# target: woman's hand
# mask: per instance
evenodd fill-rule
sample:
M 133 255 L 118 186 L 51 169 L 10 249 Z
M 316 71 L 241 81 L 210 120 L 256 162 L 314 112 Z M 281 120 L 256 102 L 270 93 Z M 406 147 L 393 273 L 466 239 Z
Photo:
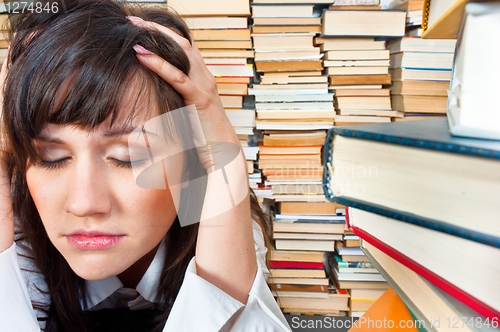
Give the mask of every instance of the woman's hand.
M 187 76 L 180 70 L 163 59 L 137 44 L 134 48 L 141 63 L 157 74 L 167 82 L 178 92 L 182 95 L 187 106 L 194 105 L 202 127 L 199 134 L 204 137 L 195 137 L 199 147 L 211 143 L 209 153 L 213 156 L 205 156 L 203 148 L 199 149 L 200 159 L 207 169 L 215 163 L 214 159 L 225 159 L 216 157 L 219 153 L 223 154 L 227 152 L 224 147 L 228 145 L 216 143 L 231 143 L 240 148 L 239 141 L 230 122 L 227 117 L 218 94 L 215 78 L 206 66 L 202 57 L 195 44 L 168 28 L 153 22 L 148 22 L 136 17 L 128 17 L 135 25 L 150 29 L 157 29 L 171 38 L 180 45 L 190 60 L 191 71 Z M 198 126 L 191 120 L 194 131 Z
M 141 63 L 161 77 L 183 96 L 186 105 L 195 105 L 206 141 L 212 148 L 198 154 L 202 163 L 206 166 L 215 166 L 212 170 L 224 167 L 226 184 L 208 180 L 204 210 L 207 206 L 213 210 L 220 209 L 220 214 L 201 222 L 196 247 L 196 263 L 198 275 L 245 304 L 254 279 L 257 267 L 251 223 L 251 216 L 248 192 L 248 182 L 244 159 L 242 152 L 238 157 L 241 166 L 236 166 L 238 162 L 227 165 L 217 165 L 217 160 L 226 160 L 224 157 L 216 158 L 228 153 L 224 149 L 224 143 L 235 144 L 241 150 L 237 136 L 225 113 L 217 91 L 215 79 L 206 66 L 201 55 L 196 46 L 172 30 L 158 24 L 129 16 L 134 25 L 149 29 L 157 29 L 177 42 L 183 49 L 190 60 L 191 68 L 188 76 L 162 58 L 137 45 L 134 48 Z M 221 202 L 214 198 L 220 196 L 223 190 L 242 191 L 242 200 L 233 201 L 233 207 L 227 210 L 221 207 Z M 212 165 L 208 159 L 212 159 Z
M 2 120 L 3 113 L 0 112 L 0 252 L 2 252 L 10 247 L 14 240 L 14 220 L 12 210 L 12 205 L 10 179 L 8 172 L 8 168 L 9 160 L 11 156 L 10 151 L 10 146 L 7 142 Z M 3 99 L 4 84 L 7 71 L 6 68 L 6 62 L 5 60 L 0 73 L 0 111 L 2 111 Z

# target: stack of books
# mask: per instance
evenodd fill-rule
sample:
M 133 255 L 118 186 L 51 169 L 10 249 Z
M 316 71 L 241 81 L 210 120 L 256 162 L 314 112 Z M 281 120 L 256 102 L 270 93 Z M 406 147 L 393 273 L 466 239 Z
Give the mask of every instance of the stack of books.
M 219 0 L 207 2 L 208 1 L 191 0 L 185 1 L 173 0 L 168 2 L 169 6 L 183 16 L 191 31 L 193 39 L 201 53 L 209 70 L 215 76 L 219 93 L 224 109 L 238 136 L 247 160 L 247 167 L 249 174 L 249 179 L 252 187 L 257 188 L 260 181 L 260 173 L 254 171 L 254 162 L 257 158 L 258 147 L 249 145 L 249 136 L 254 135 L 255 119 L 255 110 L 251 103 L 244 103 L 244 97 L 248 95 L 248 88 L 250 81 L 254 76 L 254 69 L 252 63 L 254 55 L 248 22 L 250 14 L 250 6 L 248 0 L 239 0 L 233 1 L 229 4 Z
M 431 120 L 335 128 L 330 133 L 326 160 L 328 185 L 327 196 L 332 200 L 349 206 L 347 220 L 354 233 L 360 237 L 366 254 L 382 267 L 381 271 L 391 283 L 419 319 L 430 321 L 441 317 L 441 326 L 453 319 L 465 330 L 478 330 L 474 322 L 481 321 L 483 326 L 496 328 L 500 314 L 500 286 L 497 280 L 500 268 L 496 262 L 500 261 L 500 227 L 498 221 L 500 210 L 497 199 L 500 195 L 500 178 L 496 170 L 500 167 L 500 145 L 498 141 L 450 136 L 447 118 Z M 359 170 L 375 169 L 364 178 L 340 170 L 355 164 Z M 436 311 L 428 308 L 432 298 L 440 299 L 443 306 Z M 460 315 L 458 302 L 469 309 L 466 316 Z M 342 189 L 358 187 L 350 192 Z M 474 268 L 467 268 L 473 260 Z
M 449 87 L 456 40 L 422 39 L 418 37 L 406 37 L 389 42 L 388 47 L 391 54 L 391 73 L 393 80 L 391 88 L 393 110 L 404 112 L 405 117 L 396 120 L 426 119 L 420 115 L 431 116 L 445 116 L 447 107 L 447 92 Z
M 290 201 L 304 200 L 311 196 L 313 200 L 325 201 L 322 191 L 321 182 L 322 170 L 320 153 L 326 130 L 332 127 L 335 114 L 332 94 L 328 92 L 327 77 L 322 75 L 321 50 L 313 45 L 313 39 L 321 28 L 321 22 L 315 2 L 308 1 L 300 4 L 284 1 L 273 2 L 269 1 L 256 1 L 252 3 L 252 36 L 255 52 L 255 67 L 260 79 L 249 90 L 249 94 L 255 95 L 255 106 L 257 115 L 256 128 L 264 133 L 260 149 L 258 167 L 266 179 L 265 186 L 273 192 L 272 197 Z
M 359 237 L 346 229 L 343 242 L 336 242 L 336 252 L 328 254 L 328 267 L 331 280 L 337 287 L 348 290 L 351 296 L 350 303 L 350 316 L 358 317 L 363 315 L 378 298 L 384 293 L 388 286 L 384 278 L 360 249 Z
M 10 27 L 9 14 L 6 13 L 5 3 L 1 3 L 0 6 L 0 65 L 3 65 L 6 57 L 9 43 L 8 36 L 8 31 Z
M 422 24 L 423 10 L 425 2 L 424 0 L 395 0 L 388 3 L 388 8 L 393 8 L 404 9 L 407 11 L 406 20 L 406 25 L 407 35 L 411 30 L 411 35 L 416 36 L 421 36 L 422 31 L 421 26 Z
M 348 302 L 350 297 L 346 291 L 329 282 L 325 269 L 324 260 L 324 252 L 334 252 L 336 243 L 342 241 L 345 228 L 345 215 L 340 214 L 344 211 L 344 207 L 334 203 L 310 203 L 304 202 L 300 203 L 282 202 L 277 207 L 279 212 L 273 222 L 273 236 L 275 248 L 271 253 L 270 271 L 271 275 L 270 284 L 280 306 L 285 313 L 292 313 L 346 316 L 349 309 Z
M 321 45 L 321 49 L 324 54 L 324 67 L 329 79 L 329 89 L 334 92 L 336 111 L 335 126 L 364 123 L 390 122 L 392 118 L 402 117 L 403 113 L 392 110 L 388 86 L 391 82 L 389 71 L 389 51 L 385 49 L 384 41 L 374 38 L 400 36 L 404 35 L 405 23 L 405 11 L 394 11 L 382 10 L 368 6 L 365 10 L 363 6 L 330 6 L 330 9 L 324 12 L 322 18 L 322 36 L 316 39 L 316 43 Z

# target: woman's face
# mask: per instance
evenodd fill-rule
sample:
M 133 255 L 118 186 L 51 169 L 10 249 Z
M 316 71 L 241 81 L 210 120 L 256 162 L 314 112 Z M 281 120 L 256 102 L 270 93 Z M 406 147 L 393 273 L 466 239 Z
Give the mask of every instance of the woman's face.
M 99 280 L 122 273 L 155 248 L 170 228 L 176 216 L 176 212 L 172 196 L 179 195 L 168 190 L 139 188 L 136 184 L 131 166 L 140 169 L 148 158 L 147 150 L 141 144 L 129 146 L 127 133 L 140 123 L 132 123 L 129 130 L 122 132 L 124 125 L 116 124 L 110 130 L 110 120 L 108 119 L 91 131 L 83 130 L 75 126 L 47 124 L 35 141 L 36 147 L 42 160 L 40 164 L 29 164 L 26 175 L 29 190 L 40 215 L 49 238 L 54 245 L 64 257 L 77 275 L 88 280 Z M 142 160 L 130 160 L 130 149 L 134 158 L 143 156 Z M 180 178 L 182 170 L 180 166 L 176 175 Z M 157 143 L 151 141 L 151 149 Z

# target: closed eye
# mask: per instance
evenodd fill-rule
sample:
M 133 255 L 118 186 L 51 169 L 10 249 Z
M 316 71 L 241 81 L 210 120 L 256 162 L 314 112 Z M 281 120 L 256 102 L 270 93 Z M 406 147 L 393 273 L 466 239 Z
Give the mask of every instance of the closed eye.
M 140 167 L 146 164 L 146 159 L 130 161 L 125 161 L 114 158 L 108 158 L 114 165 L 118 167 L 125 168 Z
M 64 158 L 52 161 L 44 160 L 39 160 L 35 165 L 35 166 L 40 167 L 51 170 L 60 168 L 72 158 L 68 157 L 66 158 Z

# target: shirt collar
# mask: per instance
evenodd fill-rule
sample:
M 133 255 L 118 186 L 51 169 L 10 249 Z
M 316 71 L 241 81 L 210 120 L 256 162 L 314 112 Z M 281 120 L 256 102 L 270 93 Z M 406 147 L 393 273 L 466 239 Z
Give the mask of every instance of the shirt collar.
M 87 296 L 87 303 L 86 307 L 81 300 L 82 309 L 85 310 L 112 308 L 114 305 L 107 305 L 104 307 L 98 305 L 112 296 L 113 300 L 111 303 L 117 303 L 121 301 L 122 294 L 131 292 L 124 292 L 126 290 L 117 276 L 113 276 L 106 279 L 100 280 L 86 280 Z M 153 303 L 163 304 L 165 301 L 163 294 L 158 295 L 157 292 L 159 285 L 165 257 L 165 237 L 161 242 L 152 262 L 143 276 L 135 289 L 143 300 Z M 138 299 L 130 302 L 134 302 L 133 306 L 137 306 Z M 105 302 L 110 303 L 110 301 Z

